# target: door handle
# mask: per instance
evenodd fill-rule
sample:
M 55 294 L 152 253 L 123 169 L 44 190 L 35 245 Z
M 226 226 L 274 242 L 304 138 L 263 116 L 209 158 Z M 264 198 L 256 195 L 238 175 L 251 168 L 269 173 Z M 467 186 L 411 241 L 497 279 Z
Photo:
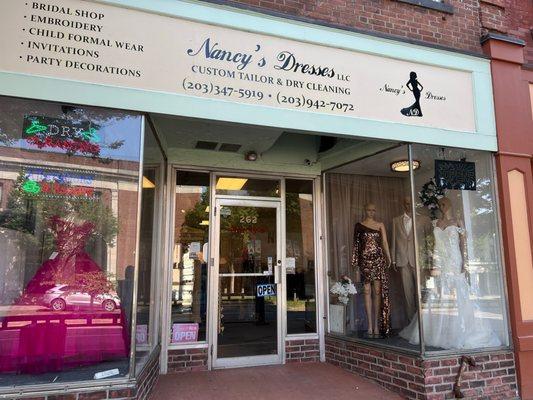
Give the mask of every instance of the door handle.
M 276 267 L 274 273 L 275 277 L 275 284 L 280 284 L 281 282 L 281 260 L 277 260 Z

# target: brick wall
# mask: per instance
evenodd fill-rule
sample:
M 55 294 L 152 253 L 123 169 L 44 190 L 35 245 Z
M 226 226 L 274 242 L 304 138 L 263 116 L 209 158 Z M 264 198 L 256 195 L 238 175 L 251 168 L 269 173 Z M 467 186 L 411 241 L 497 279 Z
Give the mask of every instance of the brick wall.
M 160 356 L 160 348 L 155 355 L 153 354 L 147 364 L 143 369 L 141 373 L 137 379 L 136 394 L 136 400 L 148 400 L 153 389 L 157 382 L 160 375 Z
M 533 2 L 529 0 L 444 0 L 454 8 L 453 14 L 446 13 L 394 0 L 332 0 L 328 1 L 312 0 L 206 0 L 224 3 L 233 6 L 249 8 L 259 11 L 274 12 L 309 20 L 309 22 L 333 24 L 343 28 L 355 29 L 365 32 L 386 34 L 402 39 L 414 40 L 459 50 L 482 54 L 480 38 L 488 32 L 495 32 L 520 38 L 526 42 L 525 56 L 526 63 L 533 64 Z
M 509 17 L 508 26 L 509 24 L 508 35 L 522 39 L 527 43 L 524 51 L 525 61 L 533 67 L 533 1 L 529 0 L 506 0 L 507 9 L 509 13 Z
M 454 13 L 450 14 L 393 0 L 331 0 L 327 1 L 315 0 L 230 0 L 221 2 L 229 5 L 253 8 L 259 11 L 265 10 L 271 12 L 276 12 L 307 19 L 311 22 L 327 23 L 368 32 L 375 32 L 394 36 L 403 39 L 415 40 L 481 54 L 480 38 L 482 33 L 479 11 L 479 0 L 445 0 L 454 7 Z
M 54 393 L 43 395 L 25 395 L 12 397 L 11 399 L 38 400 L 149 400 L 150 394 L 158 379 L 160 367 L 159 360 L 159 350 L 151 356 L 147 365 L 144 367 L 135 384 L 120 386 L 115 386 L 109 389 L 96 391 L 88 389 L 73 390 L 68 392 Z M 105 382 L 98 382 L 94 384 L 105 384 Z
M 319 339 L 291 340 L 289 339 L 285 342 L 286 359 L 286 363 L 318 362 L 320 358 L 319 349 Z
M 375 381 L 389 390 L 399 393 L 409 399 L 432 400 L 454 399 L 453 387 L 459 368 L 460 356 L 449 356 L 423 360 L 419 357 L 406 355 L 392 351 L 366 346 L 349 341 L 331 337 L 326 337 L 326 361 Z M 474 355 L 477 367 L 468 367 L 462 376 L 462 391 L 467 399 L 512 399 L 518 397 L 514 356 L 511 351 L 500 351 L 487 354 Z
M 207 367 L 208 357 L 208 348 L 196 348 L 192 349 L 168 350 L 168 373 L 174 373 L 192 371 L 205 371 L 209 368 Z

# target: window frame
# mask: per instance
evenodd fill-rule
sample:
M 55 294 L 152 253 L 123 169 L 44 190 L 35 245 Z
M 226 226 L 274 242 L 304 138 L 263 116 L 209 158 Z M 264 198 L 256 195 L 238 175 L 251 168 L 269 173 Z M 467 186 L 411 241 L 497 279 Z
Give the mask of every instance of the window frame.
M 511 327 L 509 323 L 509 299 L 506 281 L 506 274 L 505 261 L 503 255 L 502 226 L 496 176 L 496 170 L 494 153 L 488 151 L 474 150 L 490 155 L 491 159 L 490 168 L 491 190 L 493 201 L 496 228 L 495 233 L 498 244 L 496 259 L 499 263 L 500 271 L 499 283 L 501 288 L 503 322 L 509 344 L 495 347 L 487 347 L 476 349 L 447 349 L 435 351 L 426 351 L 423 332 L 423 323 L 420 312 L 418 313 L 419 323 L 420 350 L 417 352 L 391 345 L 385 344 L 375 341 L 373 346 L 377 348 L 389 349 L 399 353 L 414 355 L 422 359 L 469 354 L 479 354 L 494 351 L 509 350 L 513 348 Z M 330 262 L 329 251 L 329 216 L 327 211 L 329 204 L 327 186 L 327 171 L 322 171 L 322 194 L 321 198 L 323 218 L 322 245 L 324 268 L 324 298 L 323 303 L 326 310 L 325 334 L 334 338 L 353 342 L 368 346 L 370 342 L 360 338 L 347 336 L 331 332 L 330 328 L 329 311 L 330 300 L 328 275 Z M 414 235 L 415 248 L 417 304 L 419 311 L 421 303 L 421 286 L 418 255 L 419 251 L 416 236 Z M 409 174 L 410 196 L 413 209 L 413 227 L 417 226 L 415 209 L 416 193 L 414 182 L 415 173 L 411 168 Z M 407 145 L 409 163 L 413 164 L 413 147 L 420 143 L 402 143 Z M 372 156 L 377 153 L 373 153 L 350 161 L 350 163 Z M 388 150 L 397 143 L 391 142 L 391 147 L 384 150 Z

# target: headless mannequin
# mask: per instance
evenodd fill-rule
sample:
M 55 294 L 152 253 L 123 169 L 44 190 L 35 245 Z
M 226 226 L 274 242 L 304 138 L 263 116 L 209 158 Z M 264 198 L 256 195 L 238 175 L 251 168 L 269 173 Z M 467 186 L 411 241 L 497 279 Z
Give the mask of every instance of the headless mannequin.
M 368 335 L 371 337 L 379 334 L 379 317 L 381 306 L 381 280 L 374 280 L 371 282 L 364 282 L 364 303 L 368 321 Z M 382 240 L 382 247 L 386 260 L 386 268 L 390 268 L 391 260 L 385 227 L 383 223 L 375 220 L 376 206 L 372 203 L 365 204 L 365 219 L 360 223 L 370 229 L 381 231 Z M 356 272 L 355 282 L 360 283 L 361 281 L 361 277 L 359 269 Z
M 450 226 L 456 226 L 460 228 L 464 228 L 463 223 L 459 220 L 453 218 L 453 213 L 452 204 L 450 199 L 446 197 L 442 197 L 442 198 L 438 200 L 438 205 L 441 212 L 441 218 L 436 221 L 436 226 L 443 230 Z M 461 254 L 465 255 L 465 245 L 464 236 L 462 233 L 459 237 L 459 243 Z M 437 276 L 441 274 L 438 268 L 432 268 L 430 271 L 431 276 Z M 466 273 L 465 262 L 465 258 L 463 257 L 461 273 Z

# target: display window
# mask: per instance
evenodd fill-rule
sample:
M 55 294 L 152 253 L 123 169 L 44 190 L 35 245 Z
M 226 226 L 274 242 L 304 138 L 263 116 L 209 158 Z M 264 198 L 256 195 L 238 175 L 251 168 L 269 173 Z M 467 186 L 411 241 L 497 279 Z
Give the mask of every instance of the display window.
M 0 386 L 56 383 L 122 377 L 129 373 L 137 220 L 140 149 L 143 118 L 139 115 L 126 112 L 0 97 L 0 181 L 5 199 L 0 215 L 0 344 Z
M 285 261 L 287 314 L 287 334 L 316 333 L 316 303 L 314 221 L 313 180 L 285 179 L 286 204 L 286 257 Z
M 397 146 L 332 170 L 325 175 L 327 222 L 327 247 L 329 287 L 329 329 L 330 333 L 417 353 L 471 350 L 509 346 L 508 338 L 492 170 L 491 153 L 427 146 Z M 413 168 L 410 172 L 410 151 Z
M 172 271 L 172 285 L 170 305 L 171 310 L 169 340 L 171 344 L 181 344 L 202 341 L 206 340 L 207 291 L 209 246 L 210 173 L 180 170 L 176 172 L 174 236 Z
M 500 246 L 492 162 L 492 155 L 488 152 L 427 146 L 413 145 L 413 159 L 420 162 L 421 168 L 414 170 L 414 184 L 417 215 L 416 231 L 419 247 L 420 298 L 421 302 L 420 317 L 425 352 L 473 350 L 500 347 L 509 345 L 502 274 L 503 270 L 500 255 Z M 420 343 L 416 317 L 399 335 L 411 344 Z

